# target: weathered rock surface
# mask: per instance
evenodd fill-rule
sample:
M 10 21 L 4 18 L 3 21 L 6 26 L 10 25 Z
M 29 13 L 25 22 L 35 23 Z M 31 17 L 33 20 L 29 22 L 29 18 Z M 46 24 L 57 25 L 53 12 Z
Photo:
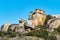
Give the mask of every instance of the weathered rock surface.
M 56 35 L 57 39 L 58 40 L 60 40 L 60 35 Z
M 41 10 L 37 9 L 36 10 L 30 13 L 29 20 L 33 20 L 33 23 L 34 27 L 39 25 L 43 25 L 45 21 L 46 17 L 45 12 Z
M 6 32 L 11 24 L 4 24 L 3 26 L 2 24 L 1 31 L 2 31 Z
M 45 40 L 43 38 L 35 37 L 29 36 L 17 37 L 19 36 L 11 38 L 3 37 L 4 38 L 0 37 L 0 40 Z
M 16 30 L 14 29 L 20 25 L 17 24 L 11 24 L 8 29 L 9 30 L 14 31 L 12 30 Z
M 56 18 L 54 19 L 50 19 L 47 23 L 47 24 L 49 28 L 49 30 L 53 32 L 54 30 L 54 28 L 58 28 L 60 25 L 60 19 Z

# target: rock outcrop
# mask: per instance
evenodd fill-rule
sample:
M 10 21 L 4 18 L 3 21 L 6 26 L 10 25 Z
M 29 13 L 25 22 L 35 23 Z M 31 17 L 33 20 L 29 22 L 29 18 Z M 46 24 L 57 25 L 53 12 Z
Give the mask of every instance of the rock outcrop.
M 18 24 L 11 24 L 8 29 L 8 30 L 15 31 L 15 28 L 19 26 Z
M 7 32 L 8 30 L 16 32 L 21 32 L 25 31 L 24 26 L 24 20 L 22 18 L 20 21 L 19 19 L 19 24 L 6 24 L 2 25 L 1 29 L 2 30 L 0 31 Z
M 18 27 L 15 27 L 15 32 L 24 32 L 25 31 L 24 26 L 25 21 L 26 20 L 23 19 L 19 20 L 19 22 Z
M 46 17 L 45 12 L 39 9 L 38 9 L 34 10 L 34 11 L 30 13 L 29 20 L 27 22 L 28 27 L 27 25 L 27 27 L 35 28 L 36 26 L 40 25 L 44 25 L 44 24 Z M 2 31 L 7 31 L 9 29 L 13 31 L 17 31 L 16 32 L 21 29 L 24 29 L 24 23 L 26 23 L 25 20 L 21 19 L 19 22 L 19 24 L 10 24 L 12 25 L 8 24 L 5 24 L 2 29 Z
M 60 25 L 60 19 L 56 18 L 52 19 L 50 19 L 47 23 L 48 26 L 51 32 L 52 31 L 53 33 L 54 29 L 54 28 L 58 28 Z
M 34 27 L 38 26 L 39 25 L 44 25 L 44 24 L 46 17 L 45 12 L 39 9 L 35 9 L 37 10 L 31 12 L 30 15 L 29 20 L 33 20 L 33 23 Z
M 60 19 L 59 16 L 58 17 L 54 17 L 54 16 L 53 17 L 51 15 L 46 16 L 44 11 L 40 10 L 40 9 L 37 9 L 31 12 L 30 11 L 29 20 L 26 21 L 24 19 L 19 20 L 19 23 L 18 24 L 5 24 L 1 26 L 1 31 L 0 31 L 1 34 L 0 35 L 1 37 L 0 37 L 0 40 L 44 40 L 47 39 L 47 40 L 49 39 L 49 40 L 51 40 L 51 39 L 53 40 L 56 39 L 56 40 L 60 40 L 60 34 L 54 34 L 55 30 L 57 31 L 57 33 L 59 33 L 60 32 L 60 28 L 59 27 L 60 27 Z M 8 37 L 13 37 L 13 38 L 8 38 Z M 28 33 L 28 35 L 25 34 Z M 58 28 L 59 28 L 59 31 Z M 54 29 L 56 29 L 54 30 Z M 36 35 L 36 34 L 38 34 Z M 48 34 L 46 35 L 46 34 Z M 47 25 L 47 26 L 46 26 Z M 45 27 L 46 27 L 46 28 Z M 41 32 L 40 32 L 41 31 Z M 31 32 L 31 33 L 30 32 Z M 10 34 L 9 34 L 10 33 Z M 52 35 L 53 34 L 53 35 Z M 12 36 L 11 35 L 12 35 Z M 47 36 L 47 37 L 46 37 Z M 41 37 L 41 38 L 40 38 Z M 46 38 L 45 37 L 46 37 Z M 44 38 L 44 39 L 43 39 Z
M 2 31 L 6 32 L 11 24 L 4 24 L 3 26 L 2 24 L 1 31 Z

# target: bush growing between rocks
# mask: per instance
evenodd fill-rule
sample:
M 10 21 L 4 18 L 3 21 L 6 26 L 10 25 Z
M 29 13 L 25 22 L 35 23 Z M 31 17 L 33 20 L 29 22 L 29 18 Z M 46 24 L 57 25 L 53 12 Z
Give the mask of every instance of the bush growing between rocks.
M 36 36 L 42 38 L 47 39 L 48 35 L 48 32 L 45 30 L 33 30 L 33 31 L 26 34 L 28 36 Z
M 42 30 L 43 29 L 45 29 L 46 31 L 47 27 L 45 24 L 43 25 L 36 26 Z
M 2 37 L 6 37 L 4 36 L 9 37 L 16 37 L 17 34 L 15 32 L 7 31 L 9 32 L 4 32 L 0 31 L 0 36 Z
M 5 32 L 0 31 L 0 37 L 8 37 L 12 38 L 18 36 L 24 36 L 24 34 L 23 33 L 19 33 L 8 30 L 9 31 Z
M 14 32 L 12 32 L 8 34 L 9 36 L 7 37 L 16 37 L 17 34 Z
M 4 32 L 0 31 L 0 36 L 3 37 L 4 36 Z

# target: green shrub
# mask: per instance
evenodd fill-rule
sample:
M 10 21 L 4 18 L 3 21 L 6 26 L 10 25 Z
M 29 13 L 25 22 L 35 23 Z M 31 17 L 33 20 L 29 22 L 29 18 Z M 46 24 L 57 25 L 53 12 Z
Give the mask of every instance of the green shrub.
M 0 31 L 0 37 L 3 37 L 4 36 L 4 32 Z
M 16 33 L 12 32 L 14 33 L 9 34 L 9 37 L 16 37 Z
M 48 35 L 48 32 L 45 30 L 33 30 L 33 31 L 26 34 L 28 36 L 35 36 L 40 37 L 46 39 L 47 39 Z
M 8 37 L 16 37 L 17 33 L 16 32 L 8 31 L 8 33 L 7 31 L 5 35 L 8 35 Z
M 2 37 L 6 36 L 7 37 L 16 37 L 17 34 L 14 32 L 9 32 L 11 31 L 5 32 L 0 31 L 0 36 Z
M 36 26 L 41 29 L 46 29 L 48 27 L 45 25 L 46 24 L 42 25 Z

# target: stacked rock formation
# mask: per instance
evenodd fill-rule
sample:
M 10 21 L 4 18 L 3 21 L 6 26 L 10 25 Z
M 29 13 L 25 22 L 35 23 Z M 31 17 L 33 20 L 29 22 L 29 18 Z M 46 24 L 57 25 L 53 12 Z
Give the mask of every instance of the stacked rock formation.
M 28 26 L 34 28 L 39 25 L 43 25 L 45 21 L 46 17 L 45 12 L 41 10 L 37 9 L 36 10 L 30 13 L 29 20 L 26 22 L 28 22 Z M 20 22 L 19 20 L 19 24 L 4 24 L 2 28 L 2 31 L 13 30 L 11 31 L 16 31 L 17 32 L 19 28 L 19 32 L 21 28 L 24 29 L 24 22 L 23 18 Z M 22 22 L 22 23 L 21 24 L 21 22 Z
M 19 20 L 19 22 L 18 27 L 15 27 L 15 32 L 24 32 L 25 31 L 24 26 L 25 21 L 26 20 L 23 19 Z
M 2 26 L 2 31 L 7 31 L 8 30 L 15 31 L 15 32 L 19 31 L 19 32 L 23 30 L 24 31 L 24 22 L 26 25 L 25 26 L 27 26 L 29 28 L 34 28 L 38 26 L 39 25 L 44 25 L 44 24 L 46 17 L 45 12 L 39 9 L 38 9 L 34 10 L 34 11 L 30 13 L 29 19 L 26 23 L 24 19 L 21 19 L 19 22 L 19 24 L 4 24 L 3 28 Z
M 37 10 L 31 12 L 29 17 L 30 18 L 28 19 L 33 21 L 33 26 L 35 27 L 39 25 L 44 25 L 44 24 L 46 17 L 45 12 L 39 9 L 35 9 Z
M 14 32 L 22 32 L 25 31 L 23 24 L 24 25 L 24 22 L 23 22 L 24 20 L 22 19 L 19 21 L 19 24 L 4 24 L 4 25 L 2 25 L 2 27 L 1 27 L 1 31 L 3 31 L 3 32 L 7 32 L 9 29 L 10 31 L 14 31 Z M 22 21 L 20 22 L 20 21 Z M 22 23 L 21 22 L 22 22 Z

